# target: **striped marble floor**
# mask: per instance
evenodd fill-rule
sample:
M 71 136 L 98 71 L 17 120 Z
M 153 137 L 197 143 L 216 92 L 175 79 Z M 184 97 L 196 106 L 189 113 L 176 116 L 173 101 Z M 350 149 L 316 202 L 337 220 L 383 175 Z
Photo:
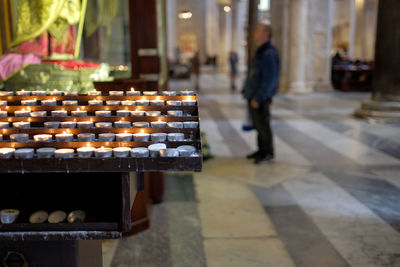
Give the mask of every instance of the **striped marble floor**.
M 278 95 L 274 100 L 272 111 L 276 157 L 275 162 L 255 165 L 244 156 L 256 149 L 255 132 L 243 132 L 241 128 L 245 113 L 245 104 L 239 94 L 230 94 L 228 87 L 228 77 L 223 74 L 204 74 L 201 78 L 200 106 L 201 126 L 206 133 L 211 150 L 215 158 L 204 163 L 204 170 L 200 173 L 172 173 L 168 175 L 164 203 L 153 206 L 151 230 L 117 241 L 104 242 L 104 266 L 120 267 L 131 266 L 286 266 L 323 267 L 346 266 L 400 266 L 400 126 L 379 124 L 354 119 L 351 115 L 362 99 L 368 98 L 369 94 L 328 92 L 305 95 Z M 178 88 L 191 88 L 190 81 L 176 81 L 171 87 Z

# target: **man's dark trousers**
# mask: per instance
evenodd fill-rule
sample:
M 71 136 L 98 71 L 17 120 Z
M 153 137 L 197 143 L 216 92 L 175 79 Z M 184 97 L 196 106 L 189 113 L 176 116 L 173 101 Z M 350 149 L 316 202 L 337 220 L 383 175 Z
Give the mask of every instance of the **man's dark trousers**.
M 272 132 L 270 125 L 270 105 L 273 99 L 269 98 L 260 104 L 258 109 L 251 107 L 250 100 L 248 103 L 250 116 L 253 124 L 253 127 L 257 130 L 258 134 L 258 144 L 260 156 L 270 156 L 274 157 L 273 141 L 273 137 Z

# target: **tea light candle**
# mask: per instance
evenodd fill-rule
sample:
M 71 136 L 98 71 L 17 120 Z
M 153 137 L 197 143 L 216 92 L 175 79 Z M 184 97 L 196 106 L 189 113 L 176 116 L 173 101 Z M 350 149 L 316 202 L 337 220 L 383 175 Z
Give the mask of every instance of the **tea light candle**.
M 128 142 L 132 140 L 132 134 L 128 133 L 120 133 L 116 134 L 116 141 L 124 142 Z
M 139 142 L 148 142 L 150 137 L 150 134 L 142 132 L 141 133 L 137 133 L 133 134 L 133 137 L 134 141 Z
M 57 128 L 59 127 L 61 123 L 58 121 L 46 121 L 48 122 L 44 122 L 44 127 L 47 128 Z
M 35 99 L 31 100 L 33 99 L 28 99 L 30 100 L 21 100 L 21 105 L 26 106 L 33 106 L 37 105 L 37 100 Z
M 73 141 L 73 134 L 65 132 L 61 133 L 63 134 L 56 134 L 56 141 L 59 142 L 68 142 Z
M 136 100 L 136 105 L 139 106 L 148 106 L 149 104 L 149 100 L 143 99 L 139 100 Z
M 0 117 L 7 117 L 8 116 L 8 112 L 6 111 L 4 111 L 0 110 Z
M 150 105 L 153 106 L 164 106 L 164 100 L 150 100 Z
M 151 136 L 151 141 L 159 143 L 164 142 L 165 142 L 167 138 L 167 134 L 165 133 L 152 133 Z
M 65 100 L 63 101 L 62 102 L 63 106 L 74 106 L 78 105 L 78 101 L 76 100 Z
M 156 91 L 143 91 L 143 95 L 146 96 L 156 96 L 158 92 Z
M 57 103 L 56 99 L 50 99 L 46 100 L 41 100 L 41 105 L 44 106 L 56 106 L 57 104 Z
M 78 141 L 85 142 L 91 142 L 95 140 L 95 134 L 89 133 L 80 133 L 82 134 L 78 134 Z
M 168 122 L 167 124 L 167 128 L 183 128 L 183 123 L 181 122 Z
M 194 93 L 196 92 L 187 90 L 183 90 L 178 93 L 182 96 L 193 96 L 196 94 Z
M 111 111 L 107 110 L 98 110 L 100 111 L 96 111 L 95 114 L 96 116 L 101 117 L 110 117 L 111 115 Z
M 32 91 L 31 94 L 34 96 L 46 96 L 46 91 L 42 90 L 34 90 L 36 91 Z
M 112 156 L 112 152 L 113 152 L 112 148 L 106 148 L 102 147 L 100 148 L 96 148 L 94 152 L 96 157 L 101 158 L 108 158 Z
M 115 157 L 119 158 L 123 158 L 128 157 L 130 152 L 131 148 L 127 147 L 115 147 L 117 148 L 113 148 L 113 153 Z
M 99 100 L 89 100 L 88 103 L 88 105 L 93 106 L 101 106 L 103 105 L 103 101 Z
M 149 128 L 150 124 L 147 122 L 133 122 L 132 125 L 134 128 Z
M 176 142 L 179 141 L 184 141 L 184 133 L 168 133 L 167 135 L 168 137 L 168 141 Z
M 30 122 L 13 122 L 13 127 L 15 128 L 22 129 L 26 129 L 30 128 Z
M 155 144 L 149 145 L 148 150 L 149 148 L 150 156 L 153 157 L 159 157 L 160 155 L 160 150 L 165 149 L 166 149 L 166 144 L 162 143 L 157 143 Z
M 8 102 L 7 104 L 7 101 L 2 100 L 1 102 L 0 100 L 0 106 L 7 106 Z
M 131 115 L 129 114 L 132 113 L 128 110 L 117 110 L 116 112 L 117 116 L 127 117 Z
M 33 138 L 36 142 L 51 142 L 52 140 L 52 135 L 48 134 L 37 134 L 39 135 L 34 135 Z
M 32 148 L 23 148 L 15 150 L 14 154 L 15 158 L 20 159 L 28 159 L 33 158 L 34 154 L 34 149 Z
M 114 121 L 114 126 L 117 128 L 130 128 L 131 126 L 130 122 L 128 121 L 116 121 L 115 123 Z
M 140 96 L 140 91 L 135 91 L 134 87 L 133 89 L 132 87 L 130 91 L 126 91 L 126 95 L 129 96 Z
M 196 152 L 196 148 L 194 146 L 188 145 L 182 145 L 184 146 L 180 146 L 176 149 L 179 151 L 179 156 L 185 157 L 189 157 L 190 156 L 194 153 Z
M 99 141 L 104 142 L 111 142 L 115 140 L 115 134 L 113 133 L 102 133 L 98 135 Z
M 199 123 L 195 121 L 185 121 L 187 122 L 183 122 L 184 129 L 185 128 L 197 128 Z
M 155 116 L 160 116 L 161 114 L 161 112 L 159 111 L 146 111 L 145 114 L 146 116 L 157 117 Z
M 14 92 L 12 91 L 0 91 L 0 96 L 13 96 L 14 94 Z
M 66 117 L 68 113 L 67 112 L 66 110 L 53 110 L 52 112 L 51 110 L 51 115 L 54 117 Z
M 63 94 L 63 92 L 56 89 L 54 89 L 54 90 L 49 92 L 49 95 L 54 96 L 62 96 Z
M 16 92 L 16 95 L 19 96 L 30 96 L 31 94 L 31 92 L 30 91 L 26 91 L 23 89 L 21 90 Z
M 131 111 L 131 116 L 143 116 L 146 114 L 144 113 L 146 112 L 142 111 L 134 110 L 136 111 Z
M 61 122 L 61 128 L 75 128 L 77 124 L 75 121 L 65 121 Z
M 121 103 L 121 101 L 119 100 L 107 100 L 106 103 L 108 106 L 119 106 Z
M 9 123 L 7 122 L 0 122 L 0 129 L 10 128 L 9 127 Z
M 3 159 L 7 158 L 11 158 L 13 155 L 15 151 L 15 149 L 13 148 L 0 148 L 0 158 L 4 158 Z
M 17 117 L 29 117 L 30 115 L 30 111 L 23 109 L 22 110 L 16 111 L 14 112 L 14 116 Z
M 32 111 L 31 113 L 30 111 L 30 116 L 33 117 L 45 117 L 47 116 L 47 112 L 45 111 Z
M 94 89 L 93 90 L 88 92 L 88 95 L 91 96 L 100 96 L 101 95 L 101 91 L 96 91 L 98 90 Z
M 136 104 L 136 102 L 132 100 L 123 100 L 125 101 L 121 101 L 121 105 L 126 106 L 135 106 Z
M 167 105 L 170 106 L 181 106 L 182 104 L 182 102 L 177 100 L 170 100 L 166 101 Z
M 45 147 L 47 148 L 40 148 L 36 150 L 36 155 L 37 153 L 38 158 L 51 158 L 53 156 L 56 149 L 54 148 L 49 148 Z
M 173 148 L 168 148 L 164 149 L 161 149 L 160 152 L 160 156 L 163 157 L 178 157 L 179 155 L 179 153 L 177 149 Z
M 18 133 L 16 134 L 11 134 L 10 136 L 10 140 L 13 142 L 27 142 L 29 139 L 29 135 L 25 133 Z
M 149 155 L 149 150 L 147 148 L 143 147 L 135 147 L 137 148 L 132 148 L 130 153 L 132 157 L 148 157 Z
M 154 128 L 165 128 L 166 126 L 166 122 L 164 122 L 160 120 L 159 121 L 151 122 L 151 127 Z
M 54 154 L 55 156 L 55 158 L 73 158 L 74 156 L 74 149 L 68 149 L 70 148 L 65 149 L 65 148 L 63 149 L 59 149 L 55 150 Z
M 20 212 L 19 210 L 15 209 L 4 209 L 0 211 L 0 220 L 2 224 L 11 224 L 15 222 L 19 216 Z
M 96 124 L 95 122 L 95 127 L 98 128 L 112 128 L 112 123 L 110 122 L 97 122 Z
M 176 91 L 163 91 L 160 93 L 164 96 L 176 96 Z
M 0 134 L 0 141 L 3 141 L 3 136 L 4 135 Z
M 71 115 L 77 117 L 86 117 L 87 115 L 87 111 L 81 110 L 78 108 L 77 110 L 73 111 L 71 111 Z
M 78 157 L 81 158 L 88 158 L 92 156 L 94 151 L 95 151 L 95 148 L 93 147 L 81 147 L 77 149 Z
M 63 93 L 65 94 L 63 95 L 68 96 L 78 96 L 78 92 L 76 91 L 68 91 Z
M 79 121 L 78 123 L 77 121 L 78 128 L 84 129 L 93 128 L 94 125 L 93 122 L 89 121 Z
M 185 106 L 195 106 L 196 104 L 196 100 L 186 99 L 187 100 L 182 100 L 182 105 Z
M 124 94 L 124 92 L 122 91 L 109 91 L 109 95 L 112 96 L 123 96 Z
M 167 114 L 170 116 L 183 116 L 183 111 L 181 110 L 170 110 L 166 112 L 168 113 Z

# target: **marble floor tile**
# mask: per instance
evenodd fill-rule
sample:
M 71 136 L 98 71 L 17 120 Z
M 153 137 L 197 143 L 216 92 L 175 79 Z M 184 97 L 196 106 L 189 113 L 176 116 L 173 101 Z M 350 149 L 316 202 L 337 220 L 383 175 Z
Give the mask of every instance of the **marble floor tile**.
M 117 239 L 115 240 L 103 240 L 102 243 L 102 247 L 103 263 L 103 267 L 110 267 L 115 254 L 115 251 L 118 245 L 119 240 Z

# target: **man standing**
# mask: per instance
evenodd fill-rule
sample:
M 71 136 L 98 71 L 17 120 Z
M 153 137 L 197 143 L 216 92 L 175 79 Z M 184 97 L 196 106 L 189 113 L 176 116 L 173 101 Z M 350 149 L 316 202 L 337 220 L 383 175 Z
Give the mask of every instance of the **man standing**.
M 272 98 L 277 92 L 279 81 L 279 56 L 277 51 L 270 41 L 272 36 L 272 30 L 270 25 L 260 24 L 257 28 L 254 35 L 255 41 L 258 47 L 254 57 L 248 69 L 247 76 L 242 93 L 244 97 L 248 102 L 249 111 L 253 126 L 257 130 L 258 136 L 258 150 L 246 157 L 250 159 L 254 159 L 256 164 L 274 159 L 273 137 L 270 125 L 270 105 L 272 102 Z

